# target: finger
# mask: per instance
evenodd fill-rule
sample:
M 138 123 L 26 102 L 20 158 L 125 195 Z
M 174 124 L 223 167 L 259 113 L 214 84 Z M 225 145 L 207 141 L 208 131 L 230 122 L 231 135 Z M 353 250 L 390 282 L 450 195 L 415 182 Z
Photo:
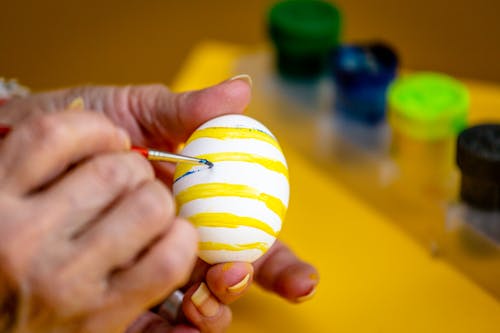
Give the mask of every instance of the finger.
M 313 266 L 298 259 L 292 251 L 282 243 L 277 241 L 265 255 L 254 263 L 255 273 L 255 280 L 264 288 L 275 292 L 279 295 L 293 302 L 300 302 L 308 300 L 314 295 L 319 279 L 318 273 Z
M 183 312 L 186 317 L 192 324 L 203 332 L 209 333 L 222 332 L 226 331 L 230 324 L 232 319 L 232 314 L 229 307 L 219 302 L 216 297 L 212 294 L 204 282 L 202 282 L 193 286 L 186 292 L 182 306 Z
M 62 208 L 60 221 L 72 221 L 58 227 L 57 232 L 67 237 L 72 237 L 81 230 L 82 226 L 93 220 L 122 195 L 131 191 L 141 184 L 154 178 L 154 174 L 150 163 L 139 154 L 132 152 L 123 152 L 100 155 L 85 162 L 74 169 L 67 175 L 48 188 L 36 194 L 34 200 L 45 205 L 56 203 Z
M 210 290 L 218 300 L 225 304 L 229 304 L 235 301 L 243 295 L 251 283 L 253 276 L 253 267 L 250 263 L 237 262 L 233 263 L 228 263 L 213 265 L 208 271 L 206 277 L 206 282 Z
M 226 114 L 242 113 L 250 101 L 251 85 L 247 76 L 239 76 L 216 85 L 205 89 L 177 94 L 172 92 L 162 85 L 156 85 L 121 87 L 80 87 L 35 95 L 30 98 L 9 103 L 6 114 L 13 114 L 12 122 L 20 121 L 24 116 L 30 112 L 42 113 L 64 108 L 76 98 L 81 97 L 89 109 L 104 113 L 118 125 L 126 129 L 130 135 L 134 144 L 154 147 L 171 151 L 175 150 L 180 142 L 185 141 L 192 132 L 203 123 L 212 118 Z M 155 166 L 158 177 L 167 184 L 172 184 L 173 165 L 158 162 Z
M 158 181 L 148 181 L 135 190 L 127 194 L 111 208 L 109 212 L 97 221 L 90 225 L 88 229 L 80 232 L 80 236 L 75 240 L 77 252 L 84 252 L 89 260 L 93 262 L 93 269 L 99 274 L 107 275 L 119 269 L 124 269 L 126 265 L 131 263 L 153 240 L 165 232 L 174 219 L 175 209 L 173 199 L 165 187 Z
M 127 133 L 116 127 L 103 116 L 91 113 L 72 111 L 67 111 L 54 114 L 34 117 L 21 124 L 12 131 L 0 145 L 0 185 L 4 190 L 19 194 L 24 194 L 39 188 L 56 178 L 72 164 L 90 156 L 105 152 L 122 151 L 128 148 L 130 144 Z
M 158 315 L 151 312 L 147 312 L 139 317 L 126 331 L 125 333 L 199 333 L 199 330 L 192 327 L 185 325 L 178 325 L 173 327 L 162 318 Z
M 191 273 L 187 286 L 183 291 L 185 291 L 191 286 L 194 284 L 198 283 L 205 280 L 206 275 L 211 266 L 211 265 L 200 259 L 197 259 L 196 263 Z
M 115 93 L 119 100 L 127 100 L 128 110 L 134 118 L 137 125 L 149 135 L 144 139 L 149 139 L 148 144 L 154 143 L 161 144 L 167 140 L 174 147 L 179 143 L 185 141 L 196 128 L 208 120 L 221 115 L 235 113 L 242 113 L 250 101 L 250 82 L 244 78 L 225 81 L 217 85 L 200 90 L 181 93 L 173 93 L 162 85 L 134 86 L 119 89 Z M 90 100 L 90 106 L 94 107 L 92 103 L 95 98 L 90 91 L 80 91 L 86 100 Z M 106 113 L 119 122 L 121 117 L 116 117 L 117 108 L 109 108 Z
M 33 95 L 26 99 L 15 100 L 4 106 L 3 113 L 13 114 L 13 122 L 18 121 L 30 113 L 52 112 L 64 108 L 76 98 L 81 97 L 89 109 L 104 113 L 117 124 L 127 130 L 135 144 L 143 144 L 156 146 L 160 148 L 175 148 L 176 144 L 183 141 L 200 125 L 210 119 L 221 115 L 233 113 L 242 113 L 250 101 L 250 92 L 251 84 L 248 76 L 239 76 L 214 86 L 200 90 L 177 94 L 172 92 L 162 85 L 154 85 L 119 87 L 80 87 Z
M 142 111 L 135 113 L 135 117 L 149 133 L 152 133 L 152 137 L 146 141 L 148 145 L 155 146 L 162 149 L 175 150 L 181 142 L 186 141 L 190 134 L 203 123 L 215 117 L 227 114 L 243 113 L 250 100 L 250 84 L 245 80 L 238 79 L 225 81 L 218 85 L 201 90 L 177 94 L 167 94 L 161 86 L 131 88 L 131 96 L 135 95 L 137 100 L 146 100 L 151 102 L 144 106 Z M 173 169 L 171 165 L 163 164 L 155 164 L 156 176 L 168 185 L 172 184 Z M 163 141 L 153 140 L 152 138 L 167 140 L 171 145 L 165 146 Z M 157 96 L 157 98 L 149 98 L 145 96 Z M 132 110 L 137 112 L 138 108 Z
M 149 308 L 163 299 L 186 282 L 195 262 L 197 254 L 197 232 L 190 223 L 177 217 L 169 230 L 131 267 L 112 276 L 110 283 L 109 297 L 111 301 L 142 304 L 144 308 Z

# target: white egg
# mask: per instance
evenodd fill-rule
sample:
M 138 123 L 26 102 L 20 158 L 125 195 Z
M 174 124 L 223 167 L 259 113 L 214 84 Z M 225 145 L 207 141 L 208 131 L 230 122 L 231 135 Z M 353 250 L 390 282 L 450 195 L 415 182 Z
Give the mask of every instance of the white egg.
M 281 149 L 274 135 L 261 123 L 249 117 L 241 115 L 225 115 L 208 121 L 197 129 L 188 140 L 181 154 L 209 160 L 213 163 L 213 167 L 179 163 L 175 169 L 173 190 L 177 202 L 179 215 L 191 221 L 199 231 L 199 257 L 210 264 L 239 261 L 252 262 L 258 259 L 271 247 L 280 231 L 288 205 L 289 195 L 288 167 Z

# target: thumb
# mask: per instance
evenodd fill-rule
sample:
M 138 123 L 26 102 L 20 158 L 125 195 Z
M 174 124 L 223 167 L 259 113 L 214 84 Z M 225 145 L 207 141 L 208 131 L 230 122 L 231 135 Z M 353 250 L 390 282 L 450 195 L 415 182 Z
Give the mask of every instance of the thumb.
M 131 106 L 130 111 L 143 129 L 150 135 L 150 139 L 166 140 L 174 146 L 179 143 L 185 141 L 192 132 L 203 123 L 215 117 L 226 114 L 242 113 L 249 104 L 251 95 L 251 81 L 249 75 L 240 75 L 213 86 L 200 90 L 181 93 L 172 93 L 161 85 L 132 87 L 129 92 L 129 101 L 136 101 Z
M 63 109 L 76 98 L 82 97 L 86 109 L 104 113 L 117 125 L 126 129 L 130 133 L 133 143 L 162 147 L 174 147 L 179 143 L 183 141 L 200 125 L 210 119 L 221 115 L 233 113 L 242 113 L 250 101 L 250 94 L 251 81 L 249 75 L 240 75 L 205 89 L 180 93 L 174 93 L 162 85 L 150 85 L 121 87 L 105 86 L 84 86 L 33 95 L 24 99 L 15 99 L 2 106 L 1 120 L 10 124 L 14 124 L 33 114 L 59 111 Z

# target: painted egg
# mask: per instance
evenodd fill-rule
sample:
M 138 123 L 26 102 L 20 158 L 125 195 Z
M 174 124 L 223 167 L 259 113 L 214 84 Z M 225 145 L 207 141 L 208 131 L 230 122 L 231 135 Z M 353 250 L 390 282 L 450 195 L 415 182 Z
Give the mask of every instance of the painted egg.
M 178 207 L 178 213 L 193 223 L 199 231 L 199 257 L 210 264 L 236 261 L 253 262 L 265 253 L 272 245 L 281 229 L 282 223 L 288 206 L 289 194 L 288 167 L 281 149 L 274 135 L 261 123 L 249 117 L 241 115 L 225 115 L 206 122 L 195 131 L 187 141 L 181 154 L 209 160 L 213 163 L 213 167 L 179 163 L 175 169 L 173 190 Z

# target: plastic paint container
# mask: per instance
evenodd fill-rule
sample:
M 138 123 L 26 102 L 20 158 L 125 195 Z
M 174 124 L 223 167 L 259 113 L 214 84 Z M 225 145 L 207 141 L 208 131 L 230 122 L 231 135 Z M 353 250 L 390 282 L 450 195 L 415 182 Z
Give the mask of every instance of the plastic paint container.
M 398 59 L 396 54 L 390 46 L 382 43 L 367 43 L 369 44 L 349 45 L 341 46 L 334 53 L 331 58 L 332 75 L 335 89 L 333 111 L 336 124 L 336 131 L 340 132 L 343 138 L 365 148 L 374 148 L 385 146 L 388 142 L 388 130 L 386 124 L 387 89 L 396 76 L 398 65 Z
M 316 79 L 325 73 L 329 54 L 338 45 L 341 23 L 341 15 L 338 9 L 327 1 L 311 0 L 290 0 L 280 2 L 272 7 L 268 15 L 268 30 L 276 50 L 276 67 L 280 75 L 286 78 L 304 80 Z
M 457 164 L 461 172 L 460 191 L 460 197 L 463 210 L 463 220 L 464 226 L 481 235 L 500 249 L 500 124 L 485 124 L 472 127 L 464 131 L 459 135 L 457 143 Z
M 389 89 L 389 122 L 392 129 L 392 152 L 399 171 L 399 181 L 403 182 L 407 191 L 415 192 L 419 196 L 435 199 L 446 200 L 453 194 L 455 182 L 453 178 L 455 141 L 457 134 L 466 127 L 467 118 L 469 107 L 469 95 L 467 89 L 458 81 L 448 76 L 437 73 L 424 72 L 410 75 L 395 81 Z
M 457 164 L 461 172 L 459 203 L 450 205 L 447 216 L 445 237 L 443 241 L 445 255 L 496 295 L 500 297 L 500 156 L 500 124 L 485 124 L 474 126 L 463 131 L 459 136 L 457 142 Z

